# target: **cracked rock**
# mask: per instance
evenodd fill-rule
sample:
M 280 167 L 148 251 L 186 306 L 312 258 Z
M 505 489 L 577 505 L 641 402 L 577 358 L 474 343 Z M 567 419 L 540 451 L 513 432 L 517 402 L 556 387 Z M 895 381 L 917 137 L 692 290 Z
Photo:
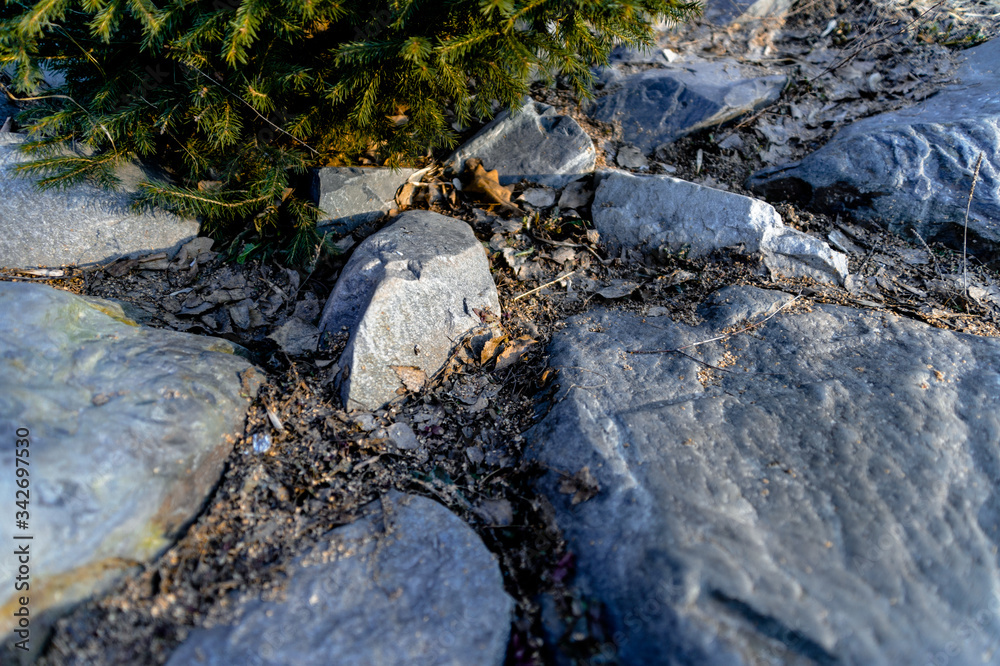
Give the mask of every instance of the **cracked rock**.
M 86 597 L 103 593 L 138 566 L 154 559 L 175 541 L 199 512 L 218 481 L 261 377 L 245 359 L 233 354 L 241 349 L 227 340 L 138 326 L 119 303 L 96 298 L 84 298 L 40 284 L 0 282 L 0 430 L 9 434 L 10 444 L 0 449 L 0 491 L 13 502 L 16 490 L 14 432 L 23 427 L 30 432 L 30 526 L 34 541 L 46 547 L 30 551 L 31 647 L 40 651 L 51 623 Z M 17 658 L 6 653 L 19 620 L 6 611 L 0 619 L 0 663 L 19 663 Z M 7 609 L 16 607 L 15 568 L 0 566 L 1 604 Z M 9 541 L 14 519 L 3 535 Z
M 654 328 L 638 315 L 600 310 L 574 317 L 550 344 L 551 362 L 563 387 L 547 417 L 526 434 L 530 455 L 551 471 L 540 482 L 578 564 L 575 585 L 607 606 L 609 629 L 623 665 L 682 664 L 745 666 L 760 664 L 925 664 L 931 655 L 946 655 L 946 663 L 967 666 L 991 660 L 1000 626 L 996 611 L 999 586 L 1000 500 L 996 488 L 1000 441 L 1000 340 L 946 331 L 891 314 L 814 303 L 810 312 L 779 312 L 752 333 L 699 345 L 698 357 L 722 372 L 677 354 L 622 355 L 622 351 L 674 348 L 710 339 L 741 322 L 761 320 L 790 299 L 790 295 L 746 287 L 726 287 L 700 310 L 705 322 L 695 328 L 660 318 Z M 566 493 L 565 484 L 588 468 L 599 490 L 587 499 Z
M 432 377 L 445 363 L 455 345 L 468 332 L 482 323 L 477 311 L 499 314 L 500 306 L 484 249 L 466 222 L 428 211 L 408 211 L 399 216 L 394 223 L 360 243 L 344 268 L 319 320 L 322 331 L 338 332 L 346 326 L 350 337 L 339 363 L 342 368 L 340 389 L 346 408 L 374 410 L 397 397 L 399 389 L 406 389 L 394 367 L 417 368 Z
M 662 246 L 674 251 L 687 250 L 692 257 L 699 257 L 721 248 L 739 246 L 747 253 L 761 253 L 768 268 L 777 273 L 790 276 L 803 276 L 842 284 L 848 273 L 847 256 L 833 250 L 823 241 L 785 226 L 776 210 L 763 201 L 707 187 L 665 175 L 645 176 L 610 170 L 600 172 L 592 210 L 595 226 L 606 245 L 616 254 L 624 248 L 655 254 Z
M 397 191 L 415 171 L 414 169 L 396 169 L 377 167 L 364 168 L 356 167 L 323 167 L 313 171 L 312 197 L 322 211 L 317 226 L 321 233 L 327 230 L 337 234 L 346 234 L 366 223 L 377 220 L 395 206 L 395 198 Z
M 764 76 L 747 78 L 739 66 L 731 62 L 700 62 L 678 63 L 610 81 L 605 93 L 589 105 L 588 114 L 598 121 L 621 124 L 624 139 L 647 155 L 660 145 L 672 143 L 683 136 L 705 128 L 722 124 L 739 116 L 772 103 L 779 99 L 787 80 L 785 76 Z
M 1000 67 L 1000 37 L 966 52 L 967 60 L 957 73 L 958 85 L 948 87 L 915 106 L 862 119 L 841 130 L 827 145 L 796 163 L 763 169 L 749 178 L 748 187 L 769 199 L 787 199 L 832 214 L 844 214 L 881 224 L 898 233 L 914 228 L 927 242 L 939 241 L 959 250 L 963 248 L 966 208 L 978 155 L 984 155 L 968 217 L 969 250 L 987 261 L 1000 261 Z
M 572 117 L 557 114 L 553 107 L 530 100 L 513 116 L 504 111 L 447 159 L 446 164 L 455 174 L 461 172 L 467 159 L 475 157 L 480 159 L 488 170 L 499 170 L 500 184 L 507 185 L 517 183 L 523 179 L 558 189 L 592 171 L 596 163 L 596 150 L 591 139 Z

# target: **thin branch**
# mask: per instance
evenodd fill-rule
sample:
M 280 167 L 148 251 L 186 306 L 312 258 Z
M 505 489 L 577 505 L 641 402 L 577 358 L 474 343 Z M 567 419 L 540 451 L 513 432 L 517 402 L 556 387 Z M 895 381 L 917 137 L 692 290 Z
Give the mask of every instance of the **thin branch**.
M 202 71 L 197 67 L 191 64 L 183 63 L 187 67 L 191 68 L 199 74 L 207 79 L 246 106 L 263 121 L 279 132 L 289 137 L 294 141 L 305 147 L 315 155 L 319 155 L 319 152 L 314 149 L 303 141 L 283 129 L 268 119 L 242 98 L 231 91 L 224 85 Z
M 19 98 L 13 95 L 5 84 L 0 83 L 0 88 L 6 94 L 9 99 L 19 102 L 32 101 L 36 101 L 55 98 L 65 99 L 70 101 L 77 106 L 89 117 L 93 120 L 93 117 L 88 110 L 71 97 L 66 95 L 54 94 L 42 96 Z M 99 127 L 103 130 L 110 142 L 114 151 L 117 152 L 117 149 L 110 133 L 103 123 L 97 123 Z
M 863 43 L 857 46 L 845 57 L 840 61 L 832 65 L 819 74 L 809 79 L 809 84 L 821 77 L 838 69 L 846 64 L 862 53 L 863 51 L 906 32 L 912 25 L 922 20 L 924 16 L 940 7 L 944 4 L 944 0 L 942 0 L 932 6 L 907 23 L 897 31 L 868 43 Z

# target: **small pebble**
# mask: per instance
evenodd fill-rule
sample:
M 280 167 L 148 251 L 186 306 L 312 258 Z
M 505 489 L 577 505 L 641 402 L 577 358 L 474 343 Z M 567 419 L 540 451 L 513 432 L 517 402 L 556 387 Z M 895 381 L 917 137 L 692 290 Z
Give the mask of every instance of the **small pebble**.
M 420 445 L 412 429 L 407 424 L 396 422 L 389 426 L 387 430 L 387 437 L 398 449 L 405 450 L 411 450 L 419 448 Z
M 255 454 L 264 454 L 270 449 L 272 444 L 270 436 L 264 433 L 255 433 L 252 438 L 252 446 Z

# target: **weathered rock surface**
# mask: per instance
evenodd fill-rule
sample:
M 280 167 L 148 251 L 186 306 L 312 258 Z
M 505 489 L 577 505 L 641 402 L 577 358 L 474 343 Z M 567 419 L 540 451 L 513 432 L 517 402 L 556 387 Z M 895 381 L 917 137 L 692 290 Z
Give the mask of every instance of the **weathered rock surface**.
M 793 4 L 793 0 L 711 0 L 705 3 L 704 18 L 717 25 L 724 25 L 735 22 L 739 23 L 748 20 L 770 18 L 783 18 Z
M 778 233 L 765 241 L 762 246 L 763 262 L 774 276 L 808 277 L 821 282 L 844 284 L 849 272 L 847 255 L 831 248 L 827 243 L 819 238 L 789 227 L 783 226 Z
M 15 534 L 31 536 L 30 585 L 31 647 L 37 650 L 44 643 L 45 627 L 83 598 L 105 590 L 132 568 L 157 556 L 195 515 L 219 478 L 257 384 L 251 364 L 233 353 L 236 346 L 225 340 L 137 327 L 116 303 L 77 296 L 37 284 L 0 282 L 0 428 L 11 440 L 0 452 L 0 494 L 15 501 L 15 433 L 20 427 L 29 430 L 29 526 Z M 14 589 L 15 569 L 0 565 L 0 635 L 9 649 L 19 594 Z M 13 514 L 0 528 L 3 541 L 12 548 Z
M 0 133 L 0 197 L 6 209 L 0 219 L 0 266 L 12 268 L 29 268 L 39 266 L 83 265 L 105 262 L 124 256 L 161 251 L 174 252 L 185 242 L 198 234 L 199 224 L 161 211 L 136 213 L 129 210 L 129 196 L 145 176 L 137 165 L 126 165 L 116 173 L 122 182 L 122 192 L 110 193 L 91 185 L 76 185 L 65 190 L 39 192 L 32 179 L 14 175 L 10 170 L 27 159 L 17 151 L 24 138 L 21 134 Z
M 340 389 L 346 408 L 374 410 L 396 397 L 404 385 L 401 373 L 423 373 L 428 377 L 439 371 L 462 336 L 482 323 L 475 309 L 500 313 L 498 296 L 483 248 L 467 223 L 429 211 L 408 211 L 399 216 L 394 223 L 360 243 L 342 272 L 320 320 L 320 330 L 334 334 L 347 329 L 351 335 L 339 362 L 341 367 Z
M 322 211 L 317 224 L 321 232 L 328 230 L 337 234 L 346 234 L 364 224 L 378 219 L 395 206 L 394 202 L 397 191 L 416 170 L 409 169 L 340 167 L 326 167 L 313 170 L 312 197 Z
M 721 124 L 778 100 L 787 80 L 785 76 L 768 76 L 747 78 L 735 63 L 699 61 L 674 64 L 628 76 L 616 81 L 611 80 L 605 92 L 590 105 L 587 112 L 595 120 L 622 125 L 623 139 L 649 153 L 659 146 L 701 129 Z
M 916 106 L 859 120 L 841 131 L 827 145 L 796 163 L 762 170 L 751 177 L 748 186 L 769 199 L 790 199 L 814 208 L 881 223 L 898 233 L 913 227 L 928 241 L 937 240 L 958 248 L 962 246 L 966 208 L 978 155 L 984 155 L 968 218 L 969 248 L 985 259 L 1000 260 L 1000 38 L 965 52 L 968 59 L 956 74 L 961 83 L 945 89 Z
M 461 172 L 467 159 L 475 157 L 480 159 L 488 170 L 498 169 L 501 184 L 507 185 L 519 182 L 523 179 L 558 189 L 592 171 L 596 163 L 596 150 L 591 139 L 573 118 L 558 114 L 552 106 L 529 100 L 515 115 L 503 112 L 448 158 L 445 164 L 454 172 Z
M 1000 471 L 1000 340 L 944 331 L 890 314 L 816 304 L 806 313 L 781 312 L 750 334 L 701 345 L 687 352 L 728 371 L 713 370 L 679 354 L 630 355 L 627 351 L 670 349 L 714 337 L 727 327 L 763 317 L 791 297 L 748 287 L 729 287 L 717 293 L 698 328 L 602 310 L 575 317 L 549 348 L 562 385 L 550 414 L 527 435 L 534 455 L 550 469 L 577 476 L 585 465 L 601 489 L 592 499 L 573 505 L 574 484 L 552 473 L 540 482 L 578 559 L 577 584 L 608 606 L 623 664 L 981 664 L 995 661 L 1000 614 L 1000 503 L 995 482 Z
M 438 503 L 423 497 L 403 495 L 395 491 L 365 508 L 363 518 L 331 532 L 328 542 L 302 559 L 291 573 L 284 600 L 248 604 L 237 625 L 198 630 L 172 655 L 169 666 L 251 664 L 311 666 L 420 666 L 425 665 L 486 666 L 503 664 L 513 602 L 505 592 L 498 564 L 472 529 Z
M 765 264 L 773 271 L 788 276 L 803 276 L 842 283 L 848 274 L 847 256 L 833 250 L 823 241 L 785 226 L 776 210 L 765 202 L 733 193 L 718 190 L 664 175 L 648 176 L 608 170 L 599 173 L 592 207 L 594 224 L 606 245 L 615 253 L 626 247 L 653 254 L 663 246 L 675 252 L 687 247 L 691 257 L 699 257 L 724 247 L 742 246 L 747 253 L 763 253 Z

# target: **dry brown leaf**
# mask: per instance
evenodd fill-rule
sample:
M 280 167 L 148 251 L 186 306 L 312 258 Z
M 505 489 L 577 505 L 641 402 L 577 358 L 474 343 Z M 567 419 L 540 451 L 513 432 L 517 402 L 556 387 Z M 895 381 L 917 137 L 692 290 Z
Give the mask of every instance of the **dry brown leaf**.
M 463 188 L 464 192 L 476 193 L 484 195 L 486 199 L 510 209 L 518 209 L 510 201 L 512 193 L 512 189 L 502 186 L 499 182 L 499 174 L 497 170 L 487 171 L 480 160 L 476 158 L 471 158 L 466 161 L 466 167 L 472 174 L 472 181 Z
M 484 365 L 498 356 L 502 348 L 502 344 L 507 340 L 506 336 L 500 335 L 502 336 L 496 336 L 486 341 L 480 355 L 480 361 L 481 365 Z
M 417 191 L 417 186 L 412 183 L 408 182 L 403 184 L 396 196 L 395 201 L 400 208 L 406 208 L 410 207 L 415 203 Z
M 508 344 L 503 351 L 497 358 L 495 371 L 506 369 L 518 361 L 523 354 L 537 341 L 528 336 L 522 336 Z
M 479 317 L 481 322 L 485 324 L 493 323 L 498 321 L 498 317 L 487 307 L 483 310 L 473 307 L 472 309 L 475 314 Z
M 584 466 L 576 474 L 571 477 L 566 477 L 561 480 L 559 488 L 559 492 L 563 494 L 572 494 L 571 504 L 575 505 L 586 501 L 597 495 L 600 490 L 600 487 L 597 481 L 591 473 L 588 466 Z
M 390 366 L 405 387 L 407 391 L 415 392 L 421 390 L 427 381 L 427 375 L 422 369 L 412 366 Z

